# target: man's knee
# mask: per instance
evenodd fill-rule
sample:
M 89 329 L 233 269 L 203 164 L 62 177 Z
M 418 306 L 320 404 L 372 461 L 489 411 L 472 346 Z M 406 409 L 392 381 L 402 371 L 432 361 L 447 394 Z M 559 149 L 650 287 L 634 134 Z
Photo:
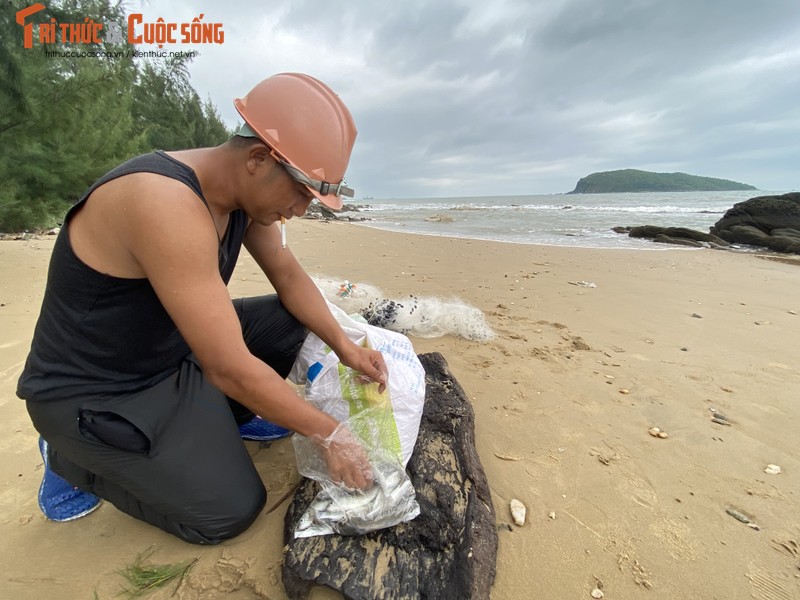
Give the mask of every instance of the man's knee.
M 265 488 L 262 484 L 256 493 L 241 493 L 241 490 L 230 490 L 210 508 L 205 510 L 206 514 L 194 520 L 193 526 L 182 525 L 174 533 L 189 543 L 214 545 L 237 536 L 250 527 L 259 515 L 265 504 L 267 496 Z

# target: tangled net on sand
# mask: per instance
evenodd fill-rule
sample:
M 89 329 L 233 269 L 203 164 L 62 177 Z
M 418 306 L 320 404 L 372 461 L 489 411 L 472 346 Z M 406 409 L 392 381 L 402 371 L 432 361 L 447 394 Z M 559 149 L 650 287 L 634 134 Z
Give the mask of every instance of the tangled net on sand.
M 314 281 L 328 300 L 349 314 L 358 313 L 370 324 L 416 337 L 429 338 L 451 335 L 474 341 L 485 342 L 496 336 L 486 322 L 484 314 L 478 309 L 458 299 L 447 300 L 433 297 L 419 297 L 410 295 L 399 298 L 387 298 L 378 287 L 362 283 L 353 284 L 348 281 L 323 277 L 313 277 Z

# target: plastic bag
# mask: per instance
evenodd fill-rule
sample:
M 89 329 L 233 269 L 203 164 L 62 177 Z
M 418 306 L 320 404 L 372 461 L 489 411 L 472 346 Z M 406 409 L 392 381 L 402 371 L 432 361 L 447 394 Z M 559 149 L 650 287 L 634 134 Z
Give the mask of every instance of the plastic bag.
M 368 490 L 350 489 L 331 480 L 327 466 L 320 452 L 319 442 L 296 434 L 293 439 L 299 470 L 302 475 L 318 481 L 322 488 L 299 521 L 295 533 L 295 538 L 336 533 L 344 535 L 356 535 L 392 526 L 413 519 L 420 513 L 413 485 L 394 451 L 382 447 L 373 409 L 368 409 L 354 416 L 347 422 L 341 424 L 323 443 L 329 443 L 345 436 L 365 447 L 372 467 L 373 485 Z M 348 430 L 351 426 L 369 434 L 370 439 L 364 439 Z
M 308 401 L 340 421 L 340 426 L 327 440 L 312 440 L 296 435 L 293 439 L 300 474 L 320 482 L 322 489 L 297 526 L 295 538 L 332 533 L 358 534 L 391 526 L 415 518 L 419 512 L 414 489 L 404 469 L 416 444 L 425 396 L 424 371 L 409 340 L 405 336 L 354 320 L 334 305 L 327 304 L 351 341 L 382 351 L 388 370 L 387 388 L 382 394 L 378 392 L 378 383 L 364 380 L 362 375 L 341 364 L 331 349 L 314 334 L 309 334 L 288 378 L 296 384 L 305 384 L 305 396 Z M 354 436 L 366 451 L 372 468 L 375 485 L 367 491 L 352 490 L 332 481 L 320 445 L 341 442 L 345 436 Z

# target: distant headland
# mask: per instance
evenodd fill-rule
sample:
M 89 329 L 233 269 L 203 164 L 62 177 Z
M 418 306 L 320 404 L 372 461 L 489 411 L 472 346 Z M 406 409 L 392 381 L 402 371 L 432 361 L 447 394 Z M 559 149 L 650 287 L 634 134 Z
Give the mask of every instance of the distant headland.
M 725 191 L 754 190 L 758 188 L 745 184 L 723 179 L 696 176 L 683 173 L 660 173 L 631 169 L 620 170 L 594 173 L 579 180 L 574 190 L 567 193 L 572 194 L 605 193 L 647 192 L 694 191 Z

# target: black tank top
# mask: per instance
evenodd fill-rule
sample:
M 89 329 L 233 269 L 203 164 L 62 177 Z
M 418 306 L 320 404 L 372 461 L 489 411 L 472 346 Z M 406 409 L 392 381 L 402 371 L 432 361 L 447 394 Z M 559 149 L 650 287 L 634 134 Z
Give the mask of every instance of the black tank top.
M 54 245 L 43 302 L 26 365 L 18 383 L 17 395 L 25 400 L 46 401 L 84 396 L 116 395 L 149 387 L 173 373 L 191 351 L 156 295 L 148 280 L 119 278 L 103 274 L 89 267 L 74 254 L 70 242 L 67 224 L 94 190 L 113 179 L 136 172 L 156 173 L 183 182 L 208 206 L 194 171 L 186 165 L 159 151 L 131 159 L 99 179 L 69 211 Z M 234 270 L 248 221 L 243 211 L 237 210 L 230 214 L 228 227 L 219 247 L 220 276 L 227 285 Z

